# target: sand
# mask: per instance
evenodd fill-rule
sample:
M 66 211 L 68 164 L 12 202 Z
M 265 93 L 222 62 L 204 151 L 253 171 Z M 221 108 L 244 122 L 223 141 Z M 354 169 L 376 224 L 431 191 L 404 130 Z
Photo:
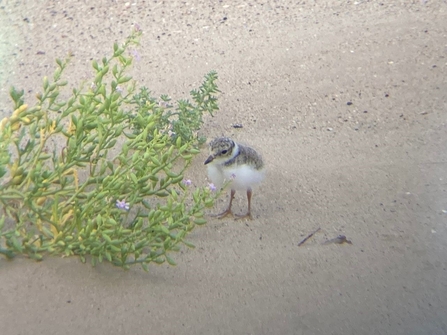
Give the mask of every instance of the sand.
M 55 57 L 63 58 L 70 51 L 74 56 L 66 77 L 73 83 L 90 80 L 90 61 L 110 54 L 113 42 L 122 42 L 136 22 L 144 32 L 132 75 L 156 94 L 168 94 L 175 99 L 185 98 L 210 69 L 219 73 L 220 111 L 212 118 L 206 116 L 202 131 L 208 138 L 225 135 L 255 147 L 264 156 L 268 170 L 265 181 L 253 194 L 253 221 L 218 220 L 211 217 L 207 225 L 194 231 L 188 240 L 197 246 L 174 255 L 178 266 L 151 266 L 148 274 L 138 267 L 125 271 L 106 263 L 93 268 L 76 258 L 48 258 L 39 263 L 20 257 L 12 261 L 0 259 L 0 334 L 9 334 L 394 334 L 447 334 L 447 126 L 447 1 L 311 1 L 80 1 L 8 1 L 0 1 L 0 117 L 13 112 L 7 96 L 10 85 L 25 89 L 30 102 L 41 86 L 42 77 L 53 73 Z M 205 150 L 193 164 L 190 177 L 196 184 L 206 183 Z M 352 244 L 322 244 L 342 233 Z M 236 194 L 235 211 L 244 211 L 246 204 L 244 194 Z M 226 194 L 210 213 L 223 209 L 229 198 Z M 301 246 L 297 243 L 319 227 L 319 231 Z M 235 123 L 243 124 L 243 128 L 232 128 Z

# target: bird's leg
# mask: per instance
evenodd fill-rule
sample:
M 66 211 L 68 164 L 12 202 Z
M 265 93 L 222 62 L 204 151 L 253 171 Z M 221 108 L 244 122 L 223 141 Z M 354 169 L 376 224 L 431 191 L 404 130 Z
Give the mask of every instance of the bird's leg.
M 232 210 L 231 212 L 232 202 L 236 191 L 232 189 L 230 195 L 230 201 L 228 207 L 225 211 L 221 213 L 216 215 L 211 215 L 218 218 L 219 219 L 221 219 L 229 215 L 233 215 Z
M 251 215 L 251 204 L 252 190 L 253 189 L 249 188 L 247 190 L 248 209 L 247 213 L 244 215 L 236 215 L 237 219 L 241 219 L 246 218 L 251 220 L 253 219 Z

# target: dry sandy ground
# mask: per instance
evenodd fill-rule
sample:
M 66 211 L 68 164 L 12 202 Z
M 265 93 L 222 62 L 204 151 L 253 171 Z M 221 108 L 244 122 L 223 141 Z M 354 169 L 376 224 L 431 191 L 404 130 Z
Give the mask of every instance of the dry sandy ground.
M 447 334 L 447 214 L 442 210 L 447 210 L 447 2 L 439 0 L 343 1 L 255 1 L 114 1 L 0 1 L 1 29 L 1 115 L 12 112 L 6 96 L 10 84 L 25 88 L 31 97 L 39 90 L 42 75 L 52 74 L 55 59 L 72 51 L 75 55 L 67 76 L 73 81 L 87 80 L 90 75 L 90 60 L 110 53 L 113 41 L 123 41 L 137 22 L 144 32 L 134 73 L 140 84 L 148 86 L 157 94 L 167 93 L 180 99 L 200 83 L 204 74 L 213 68 L 220 74 L 220 112 L 213 118 L 207 118 L 203 130 L 209 138 L 224 134 L 254 146 L 262 152 L 269 168 L 266 180 L 254 195 L 254 221 L 212 220 L 205 227 L 197 229 L 189 238 L 198 248 L 175 255 L 178 267 L 153 266 L 148 274 L 137 268 L 125 272 L 106 263 L 94 268 L 75 259 L 48 259 L 39 263 L 24 259 L 0 260 L 0 333 L 6 334 Z M 205 183 L 204 152 L 194 165 L 191 177 L 198 184 Z M 354 244 L 321 244 L 339 234 L 345 234 Z M 321 231 L 299 248 L 297 243 L 319 226 Z M 245 210 L 245 198 L 239 193 L 235 209 Z M 243 129 L 232 129 L 232 123 L 243 123 Z M 228 196 L 218 203 L 219 210 L 225 206 Z

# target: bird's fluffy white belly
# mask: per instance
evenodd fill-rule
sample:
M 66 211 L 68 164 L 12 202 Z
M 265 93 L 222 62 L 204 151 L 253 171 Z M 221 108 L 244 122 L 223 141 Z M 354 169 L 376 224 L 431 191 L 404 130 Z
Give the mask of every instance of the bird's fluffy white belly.
M 233 167 L 227 167 L 222 165 L 212 164 L 208 164 L 208 175 L 211 180 L 217 188 L 221 188 L 225 182 L 231 181 L 230 187 L 235 190 L 246 190 L 256 185 L 262 181 L 264 177 L 264 170 L 259 171 L 247 165 L 241 165 Z

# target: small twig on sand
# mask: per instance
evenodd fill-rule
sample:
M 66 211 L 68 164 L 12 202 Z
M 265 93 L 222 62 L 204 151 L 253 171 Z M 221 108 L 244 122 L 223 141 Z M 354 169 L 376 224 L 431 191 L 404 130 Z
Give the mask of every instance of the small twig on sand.
M 320 227 L 314 231 L 307 236 L 300 242 L 299 241 L 298 246 L 301 246 L 302 245 L 310 238 L 316 233 L 320 230 Z

